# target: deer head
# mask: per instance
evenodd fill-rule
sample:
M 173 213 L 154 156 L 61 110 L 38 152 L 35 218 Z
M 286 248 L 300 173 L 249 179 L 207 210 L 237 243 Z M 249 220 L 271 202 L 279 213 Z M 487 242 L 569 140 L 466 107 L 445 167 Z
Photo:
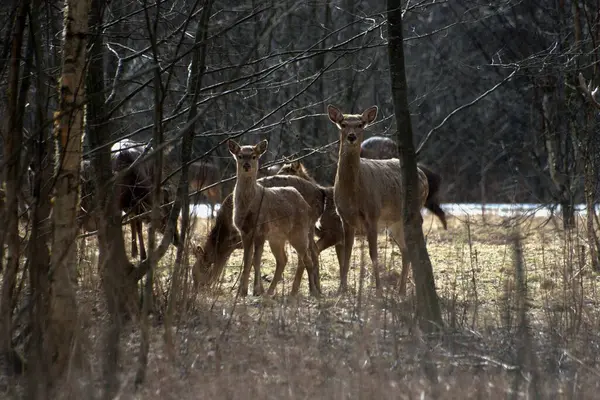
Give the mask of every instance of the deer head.
M 236 160 L 237 174 L 238 176 L 245 175 L 256 175 L 258 171 L 258 164 L 260 156 L 266 152 L 268 144 L 268 140 L 263 140 L 254 146 L 248 145 L 241 146 L 233 140 L 228 140 L 228 147 L 230 152 Z
M 336 124 L 340 132 L 340 144 L 343 148 L 359 150 L 364 137 L 364 129 L 376 119 L 378 110 L 377 106 L 373 106 L 367 109 L 361 114 L 344 114 L 337 108 L 329 104 L 327 109 L 329 118 L 334 124 Z

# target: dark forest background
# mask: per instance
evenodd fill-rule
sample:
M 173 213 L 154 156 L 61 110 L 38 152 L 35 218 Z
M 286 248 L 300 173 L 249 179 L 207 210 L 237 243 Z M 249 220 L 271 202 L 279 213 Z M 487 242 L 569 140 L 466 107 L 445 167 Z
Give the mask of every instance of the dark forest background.
M 421 144 L 419 160 L 443 174 L 446 183 L 445 202 L 525 202 L 546 203 L 583 202 L 584 158 L 597 164 L 599 110 L 591 111 L 577 85 L 580 71 L 588 84 L 598 82 L 598 4 L 588 1 L 500 1 L 483 4 L 477 1 L 457 0 L 449 2 L 429 1 L 407 2 L 404 16 L 406 66 L 415 142 Z M 243 133 L 242 142 L 253 143 L 264 137 L 270 140 L 268 162 L 287 156 L 311 155 L 303 160 L 321 183 L 332 183 L 336 167 L 331 155 L 337 151 L 335 131 L 323 114 L 328 102 L 355 113 L 373 104 L 380 106 L 379 122 L 369 130 L 372 135 L 392 135 L 395 129 L 391 99 L 386 42 L 385 3 L 376 1 L 214 1 L 210 18 L 207 54 L 192 156 L 209 158 L 218 164 L 226 177 L 234 173 L 223 139 Z M 111 109 L 109 128 L 115 140 L 126 136 L 143 142 L 151 138 L 154 114 L 152 68 L 154 63 L 141 2 L 112 2 L 106 5 L 103 58 L 105 77 Z M 187 104 L 183 101 L 188 85 L 191 52 L 198 15 L 190 15 L 195 1 L 169 1 L 151 9 L 159 14 L 155 35 L 157 55 L 163 74 L 165 139 L 175 137 L 186 121 Z M 41 4 L 45 88 L 55 88 L 59 61 L 61 9 L 51 2 Z M 33 112 L 25 114 L 25 130 L 33 132 Z M 10 9 L 4 7 L 2 19 L 6 28 Z M 52 110 L 53 91 L 49 90 L 49 106 Z

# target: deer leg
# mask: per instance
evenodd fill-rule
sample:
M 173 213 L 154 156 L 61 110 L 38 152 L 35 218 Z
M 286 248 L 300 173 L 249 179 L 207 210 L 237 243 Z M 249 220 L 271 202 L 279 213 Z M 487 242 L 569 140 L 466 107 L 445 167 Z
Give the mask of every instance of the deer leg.
M 314 262 L 309 249 L 306 254 L 304 258 L 304 265 L 306 269 L 308 274 L 309 284 L 309 291 L 312 296 L 319 297 L 321 293 L 320 280 L 319 272 L 318 267 L 319 269 L 318 262 L 316 265 Z
M 338 260 L 338 264 L 340 267 L 341 268 L 343 261 L 344 253 L 344 249 L 343 244 L 339 243 L 338 242 L 335 246 L 335 250 L 337 259 Z
M 311 293 L 314 291 L 321 294 L 320 277 L 320 270 L 319 253 L 316 245 L 314 241 L 314 230 L 312 228 L 308 238 L 309 244 L 309 253 L 311 261 L 313 272 L 313 278 L 311 283 L 311 276 L 309 273 L 309 285 L 311 289 Z M 312 287 L 314 283 L 314 288 Z
M 373 226 L 366 226 L 368 246 L 369 246 L 369 255 L 371 259 L 376 289 L 379 295 L 381 290 L 381 285 L 379 267 L 378 260 L 377 233 L 377 228 L 376 224 Z
M 281 281 L 284 269 L 287 262 L 287 255 L 285 251 L 284 243 L 280 242 L 270 241 L 269 244 L 276 261 L 276 267 L 273 279 L 267 291 L 268 296 L 273 296 L 277 285 Z
M 340 266 L 340 284 L 338 292 L 343 293 L 347 291 L 347 277 L 349 269 L 351 256 L 354 242 L 355 228 L 343 221 L 344 241 L 343 262 Z
M 291 293 L 292 297 L 296 295 L 300 287 L 304 270 L 306 268 L 309 278 L 309 285 L 311 294 L 314 294 L 316 290 L 315 285 L 315 274 L 310 254 L 310 244 L 308 236 L 291 238 L 290 243 L 297 253 L 298 262 L 294 279 L 292 286 Z
M 402 268 L 400 276 L 399 286 L 399 294 L 403 296 L 406 294 L 406 289 L 410 263 L 409 255 L 404 236 L 403 222 L 397 222 L 390 227 L 391 236 L 399 247 L 401 252 L 402 260 Z
M 341 272 L 343 261 L 343 244 L 338 242 L 336 237 L 327 233 L 326 233 L 320 238 L 319 238 L 316 244 L 317 254 L 319 254 L 326 249 L 330 247 L 335 245 L 335 249 L 339 267 Z
M 140 251 L 140 259 L 144 261 L 147 257 L 143 236 L 143 223 L 141 219 L 137 219 L 135 222 L 137 227 L 138 228 L 136 228 L 139 241 Z
M 132 221 L 130 224 L 131 232 L 131 252 L 132 258 L 137 258 L 138 254 L 138 249 L 136 239 L 137 241 L 137 228 L 136 221 Z
M 261 270 L 261 263 L 264 246 L 265 241 L 265 237 L 258 237 L 254 239 L 254 254 L 253 258 L 254 270 L 255 273 L 254 278 L 254 282 L 253 293 L 255 296 L 259 296 L 263 294 L 264 290 L 262 283 Z
M 238 293 L 241 296 L 247 296 L 248 292 L 248 286 L 250 271 L 252 264 L 252 259 L 254 247 L 253 246 L 253 242 L 250 234 L 243 239 L 244 254 L 243 255 L 243 268 L 239 286 Z

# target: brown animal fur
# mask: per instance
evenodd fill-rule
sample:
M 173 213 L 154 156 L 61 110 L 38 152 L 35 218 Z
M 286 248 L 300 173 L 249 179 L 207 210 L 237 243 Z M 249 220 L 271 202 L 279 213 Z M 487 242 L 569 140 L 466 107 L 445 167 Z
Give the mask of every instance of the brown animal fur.
M 215 223 L 203 245 L 196 248 L 196 261 L 193 267 L 193 274 L 196 285 L 212 285 L 219 277 L 227 261 L 235 249 L 242 248 L 240 235 L 233 225 L 233 195 L 229 194 L 224 200 L 217 214 Z M 277 175 L 256 180 L 258 184 L 264 187 L 292 187 L 298 190 L 311 209 L 310 218 L 314 224 L 323 213 L 324 201 L 327 189 L 301 178 L 294 176 Z M 314 264 L 318 266 L 318 250 L 311 239 L 311 256 Z
M 374 136 L 367 139 L 361 143 L 361 150 L 360 155 L 362 158 L 377 159 L 385 159 L 398 158 L 398 148 L 396 142 L 390 138 L 379 136 Z M 423 164 L 420 163 L 416 166 L 424 172 L 427 177 L 429 188 L 429 193 L 424 206 L 431 212 L 439 218 L 444 228 L 447 229 L 447 222 L 445 213 L 440 205 L 439 196 L 442 180 L 441 176 Z
M 233 224 L 240 233 L 244 250 L 242 275 L 239 290 L 240 295 L 247 295 L 250 270 L 253 262 L 255 271 L 254 286 L 254 295 L 263 294 L 260 266 L 264 244 L 267 239 L 276 261 L 276 270 L 267 294 L 272 295 L 282 276 L 287 260 L 284 243 L 289 242 L 298 254 L 298 264 L 291 292 L 294 296 L 299 288 L 304 268 L 308 270 L 310 293 L 317 296 L 320 290 L 310 254 L 310 242 L 314 235 L 314 221 L 310 220 L 311 210 L 309 205 L 295 188 L 283 187 L 266 188 L 256 183 L 259 157 L 266 152 L 268 143 L 265 139 L 255 146 L 241 146 L 229 139 L 228 144 L 230 152 L 236 160 L 237 178 L 233 196 Z
M 404 236 L 403 226 L 401 169 L 398 159 L 374 160 L 360 158 L 360 145 L 363 140 L 364 128 L 373 122 L 377 115 L 377 106 L 370 107 L 361 114 L 344 114 L 334 106 L 328 105 L 328 117 L 340 130 L 340 145 L 337 170 L 334 187 L 334 200 L 337 211 L 342 221 L 344 236 L 343 260 L 340 273 L 340 291 L 347 291 L 347 277 L 356 230 L 364 228 L 369 246 L 369 252 L 372 263 L 376 289 L 381 290 L 378 258 L 377 237 L 380 225 L 389 227 L 392 236 L 401 249 L 403 263 L 400 281 L 400 292 L 405 294 L 409 262 Z M 428 194 L 427 176 L 418 169 L 419 181 L 419 195 L 423 206 Z
M 310 175 L 305 167 L 302 162 L 298 161 L 292 161 L 294 162 L 284 164 L 278 172 L 277 175 L 289 175 L 296 176 L 316 184 L 315 179 Z
M 130 222 L 131 230 L 131 255 L 137 258 L 138 252 L 137 238 L 139 241 L 139 254 L 143 260 L 146 256 L 142 228 L 142 222 L 150 223 L 150 214 L 141 215 L 150 210 L 152 197 L 151 189 L 152 167 L 148 162 L 137 165 L 119 178 L 115 184 L 117 200 L 121 209 L 130 217 L 138 217 Z M 98 226 L 96 218 L 98 213 L 95 202 L 95 187 L 91 162 L 85 159 L 81 165 L 81 201 L 78 216 L 78 224 L 84 231 L 91 232 L 97 230 Z M 117 143 L 113 146 L 112 167 L 115 174 L 129 167 L 142 154 L 143 144 L 126 139 Z M 162 188 L 163 197 L 161 201 L 161 222 L 159 226 L 159 231 L 164 234 L 168 217 L 173 206 L 170 202 L 169 190 Z M 172 242 L 177 245 L 179 234 L 175 231 Z

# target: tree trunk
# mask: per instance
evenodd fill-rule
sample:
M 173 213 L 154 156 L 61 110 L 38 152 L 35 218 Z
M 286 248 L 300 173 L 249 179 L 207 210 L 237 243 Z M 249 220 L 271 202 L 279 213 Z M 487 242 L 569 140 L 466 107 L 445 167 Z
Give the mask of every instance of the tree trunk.
M 29 5 L 29 1 L 22 1 L 19 6 L 11 43 L 7 95 L 7 116 L 3 131 L 5 171 L 5 181 L 6 185 L 3 221 L 4 229 L 0 246 L 4 250 L 5 242 L 7 247 L 6 258 L 6 268 L 4 272 L 0 302 L 0 367 L 10 368 L 12 364 L 12 314 L 15 303 L 14 294 L 20 255 L 20 239 L 18 229 L 18 194 L 20 190 L 20 164 L 22 139 L 23 113 L 19 108 L 20 104 L 25 102 L 19 96 L 24 94 L 19 90 L 21 53 Z M 3 259 L 0 259 L 0 272 L 2 263 Z
M 47 379 L 50 362 L 44 351 L 43 342 L 47 320 L 49 287 L 48 276 L 50 261 L 49 245 L 51 237 L 51 227 L 49 221 L 51 213 L 51 205 L 50 201 L 52 176 L 53 169 L 50 160 L 52 141 L 46 126 L 48 111 L 46 99 L 50 97 L 50 88 L 44 84 L 43 71 L 45 64 L 41 41 L 39 11 L 40 7 L 40 0 L 34 0 L 30 20 L 30 34 L 33 39 L 36 64 L 35 86 L 36 90 L 34 132 L 31 165 L 33 173 L 31 211 L 31 238 L 28 244 L 27 256 L 29 260 L 29 276 L 33 301 L 30 310 L 30 322 L 32 326 L 32 335 L 27 353 L 28 369 L 28 389 L 27 398 L 34 399 L 44 399 L 48 397 L 47 393 L 48 383 Z
M 410 258 L 416 289 L 417 311 L 421 328 L 428 332 L 438 330 L 443 325 L 434 279 L 432 267 L 427 250 L 422 230 L 420 210 L 418 195 L 418 185 L 417 166 L 410 115 L 407 96 L 407 87 L 404 60 L 401 0 L 388 0 L 388 52 L 391 76 L 392 93 L 396 118 L 397 131 L 397 140 L 402 170 L 402 178 L 404 190 L 403 207 L 404 212 L 405 238 Z
M 114 185 L 112 181 L 113 174 L 111 166 L 110 143 L 112 130 L 107 119 L 107 111 L 115 98 L 107 104 L 104 77 L 104 37 L 101 33 L 103 16 L 108 0 L 92 0 L 89 21 L 91 33 L 88 49 L 90 59 L 86 81 L 88 100 L 86 111 L 88 126 L 88 139 L 90 146 L 94 151 L 92 161 L 94 180 L 94 201 L 100 214 L 98 232 L 99 258 L 99 267 L 103 289 L 107 304 L 109 319 L 103 339 L 104 343 L 103 377 L 105 390 L 103 396 L 107 399 L 114 398 L 119 388 L 119 382 L 117 376 L 119 356 L 119 343 L 124 311 L 129 310 L 135 313 L 137 305 L 136 294 L 136 283 L 129 279 L 128 275 L 133 269 L 127 258 L 121 222 L 121 211 L 118 206 Z
M 79 203 L 79 192 L 80 166 L 82 154 L 82 140 L 84 129 L 84 111 L 85 89 L 84 84 L 89 5 L 88 0 L 67 0 L 65 9 L 62 62 L 60 88 L 59 111 L 55 113 L 56 180 L 54 203 L 52 215 L 53 230 L 50 278 L 50 310 L 48 331 L 46 335 L 46 347 L 48 354 L 54 362 L 49 376 L 54 385 L 57 379 L 62 378 L 72 360 L 77 360 L 81 353 L 79 349 L 81 340 L 77 336 L 82 335 L 78 330 L 78 314 L 75 293 L 76 275 L 76 245 L 75 241 L 77 230 L 76 220 Z
M 178 196 L 182 202 L 182 219 L 180 239 L 177 251 L 172 282 L 165 320 L 164 340 L 170 356 L 175 354 L 171 328 L 174 318 L 174 313 L 178 303 L 178 296 L 181 286 L 186 238 L 190 220 L 188 173 L 188 164 L 191 158 L 191 150 L 195 128 L 195 124 L 191 124 L 181 140 L 181 162 L 182 168 L 178 190 Z M 196 32 L 195 43 L 196 50 L 193 55 L 191 66 L 191 77 L 188 90 L 190 98 L 190 107 L 187 119 L 188 123 L 195 120 L 198 113 L 197 103 L 202 83 L 206 62 L 208 27 L 213 0 L 206 0 Z

